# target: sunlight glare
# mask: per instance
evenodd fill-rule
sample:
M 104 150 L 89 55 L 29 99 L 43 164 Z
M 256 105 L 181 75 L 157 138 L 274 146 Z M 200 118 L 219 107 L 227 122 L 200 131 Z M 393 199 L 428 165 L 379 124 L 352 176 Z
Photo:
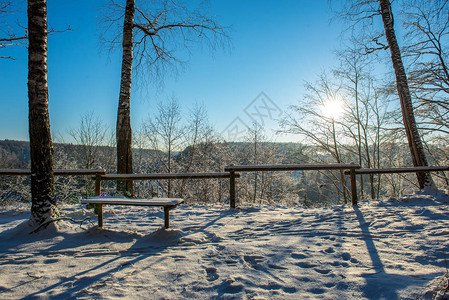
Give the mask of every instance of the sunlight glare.
M 333 119 L 334 120 L 338 119 L 343 115 L 344 111 L 344 102 L 340 99 L 330 99 L 328 100 L 322 104 L 321 111 L 323 115 L 327 118 Z

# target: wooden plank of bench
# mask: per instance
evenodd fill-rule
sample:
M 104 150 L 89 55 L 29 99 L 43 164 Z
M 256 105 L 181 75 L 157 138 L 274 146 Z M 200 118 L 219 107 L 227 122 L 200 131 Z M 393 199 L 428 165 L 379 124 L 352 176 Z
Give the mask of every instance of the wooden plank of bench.
M 92 205 L 95 207 L 95 212 L 98 216 L 98 221 L 99 227 L 103 227 L 103 220 L 102 205 L 118 205 L 141 206 L 162 206 L 164 209 L 164 224 L 165 228 L 169 228 L 169 211 L 185 201 L 181 198 L 162 198 L 140 199 L 136 199 L 121 197 L 107 197 L 97 196 L 92 198 L 84 199 L 80 202 L 83 204 Z

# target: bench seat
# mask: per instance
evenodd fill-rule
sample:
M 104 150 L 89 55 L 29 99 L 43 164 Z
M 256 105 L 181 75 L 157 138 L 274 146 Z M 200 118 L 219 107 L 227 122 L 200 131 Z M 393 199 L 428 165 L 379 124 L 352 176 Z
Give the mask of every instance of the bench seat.
M 114 205 L 137 206 L 160 206 L 164 208 L 164 222 L 165 228 L 169 228 L 169 211 L 185 201 L 181 198 L 155 198 L 145 199 L 137 198 L 115 197 L 107 197 L 98 196 L 90 198 L 81 200 L 81 204 L 87 204 L 87 208 L 94 208 L 95 212 L 98 216 L 98 226 L 103 228 L 103 211 L 102 209 L 103 205 Z

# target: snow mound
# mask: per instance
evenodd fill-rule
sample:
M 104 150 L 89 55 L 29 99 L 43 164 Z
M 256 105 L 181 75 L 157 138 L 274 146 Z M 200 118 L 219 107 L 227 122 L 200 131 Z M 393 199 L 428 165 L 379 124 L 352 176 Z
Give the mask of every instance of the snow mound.
M 449 299 L 449 273 L 447 273 L 443 275 L 438 277 L 429 284 L 429 289 L 428 291 L 424 293 L 423 297 L 421 299 L 425 300 L 429 299 L 430 300 L 438 300 Z

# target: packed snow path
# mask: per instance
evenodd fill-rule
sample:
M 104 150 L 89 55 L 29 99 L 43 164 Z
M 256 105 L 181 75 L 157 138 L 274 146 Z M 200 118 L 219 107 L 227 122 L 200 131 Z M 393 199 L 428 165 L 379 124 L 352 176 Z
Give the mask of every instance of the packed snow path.
M 198 298 L 305 299 L 309 298 L 330 299 L 414 299 L 429 290 L 431 281 L 446 272 L 449 225 L 449 197 L 410 196 L 400 200 L 361 202 L 359 207 L 342 206 L 316 209 L 290 208 L 253 208 L 231 211 L 223 207 L 181 206 L 173 212 L 172 230 L 160 229 L 162 213 L 153 208 L 106 208 L 106 229 L 91 228 L 85 231 L 77 225 L 68 225 L 56 235 L 50 229 L 32 236 L 24 232 L 28 213 L 15 210 L 4 210 L 0 215 L 0 298 L 44 297 L 67 298 L 145 298 L 160 299 Z M 83 219 L 83 209 L 71 206 L 63 209 L 66 216 Z

